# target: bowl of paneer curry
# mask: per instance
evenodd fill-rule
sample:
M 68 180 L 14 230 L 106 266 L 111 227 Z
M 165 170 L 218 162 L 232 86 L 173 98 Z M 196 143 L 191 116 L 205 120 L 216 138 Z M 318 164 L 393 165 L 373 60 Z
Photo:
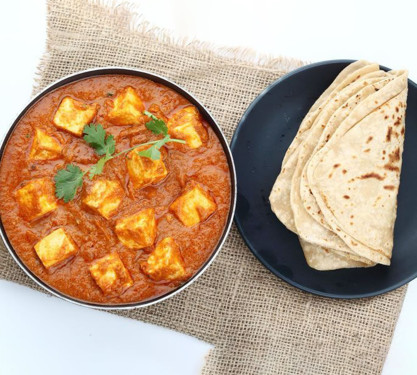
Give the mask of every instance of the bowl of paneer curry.
M 210 265 L 225 240 L 232 222 L 236 197 L 236 177 L 231 153 L 222 131 L 208 111 L 189 93 L 169 80 L 151 73 L 128 68 L 101 68 L 76 73 L 50 85 L 35 97 L 13 123 L 1 146 L 0 183 L 1 235 L 11 255 L 31 278 L 53 294 L 70 301 L 92 307 L 116 309 L 146 306 L 163 300 L 185 288 Z

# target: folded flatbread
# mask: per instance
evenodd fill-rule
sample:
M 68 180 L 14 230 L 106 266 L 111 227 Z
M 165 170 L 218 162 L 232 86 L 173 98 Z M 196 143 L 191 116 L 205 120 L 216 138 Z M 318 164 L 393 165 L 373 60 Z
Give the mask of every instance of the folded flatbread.
M 356 267 L 367 267 L 378 263 L 390 265 L 393 242 L 393 231 L 396 214 L 396 205 L 401 167 L 401 160 L 405 129 L 404 124 L 407 93 L 407 71 L 384 72 L 375 64 L 360 61 L 350 65 L 339 74 L 335 81 L 316 102 L 304 119 L 296 136 L 287 152 L 281 169 L 270 195 L 271 208 L 280 220 L 291 230 L 298 234 L 307 262 L 311 267 L 321 270 Z
M 300 151 L 305 140 L 308 136 L 313 125 L 322 112 L 326 112 L 328 103 L 341 91 L 355 81 L 360 79 L 365 75 L 370 73 L 379 71 L 379 66 L 376 64 L 372 64 L 364 62 L 358 62 L 350 65 L 339 74 L 335 81 L 340 82 L 336 85 L 332 84 L 329 88 L 333 88 L 324 99 L 322 94 L 307 114 L 301 124 L 298 132 L 286 153 L 281 170 L 273 187 L 270 197 L 271 206 L 273 211 L 284 225 L 289 229 L 296 232 L 293 215 L 290 206 L 290 193 L 292 180 L 297 164 Z M 329 89 L 324 92 L 329 92 Z

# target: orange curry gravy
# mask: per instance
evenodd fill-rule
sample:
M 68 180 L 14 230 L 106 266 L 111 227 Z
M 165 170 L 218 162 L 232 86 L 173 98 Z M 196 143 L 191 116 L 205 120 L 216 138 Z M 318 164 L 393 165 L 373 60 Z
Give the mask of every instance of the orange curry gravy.
M 142 272 L 140 263 L 146 259 L 159 241 L 169 236 L 174 238 L 180 248 L 188 278 L 195 274 L 210 256 L 217 244 L 226 224 L 231 198 L 230 174 L 226 157 L 219 140 L 206 121 L 202 122 L 208 133 L 208 138 L 201 147 L 194 149 L 169 143 L 165 144 L 164 161 L 168 171 L 167 177 L 158 183 L 138 189 L 134 188 L 128 174 L 125 154 L 106 163 L 102 174 L 91 181 L 85 176 L 83 186 L 69 204 L 58 199 L 58 208 L 35 220 L 29 221 L 22 218 L 15 192 L 33 179 L 44 177 L 53 178 L 57 171 L 71 162 L 84 170 L 97 162 L 100 157 L 95 152 L 83 139 L 58 128 L 53 124 L 53 117 L 63 98 L 67 96 L 89 104 L 98 103 L 100 107 L 93 122 L 102 124 L 107 133 L 116 137 L 116 153 L 140 143 L 161 138 L 145 128 L 144 121 L 140 124 L 123 126 L 113 124 L 107 120 L 108 102 L 127 86 L 133 87 L 147 109 L 153 104 L 157 104 L 167 118 L 181 109 L 190 105 L 189 101 L 171 89 L 143 78 L 125 75 L 107 75 L 88 78 L 66 85 L 47 94 L 34 104 L 19 122 L 9 140 L 2 159 L 0 173 L 0 208 L 1 218 L 8 237 L 17 254 L 29 269 L 47 284 L 65 294 L 86 301 L 105 304 L 121 304 L 141 301 L 165 294 L 181 285 L 185 280 L 169 281 L 165 280 L 155 281 Z M 169 210 L 169 206 L 181 193 L 189 181 L 196 181 L 209 191 L 217 206 L 216 211 L 204 221 L 191 227 L 185 227 Z M 145 208 L 155 208 L 157 224 L 157 235 L 153 246 L 138 250 L 125 247 L 119 240 L 114 230 L 117 219 L 134 214 Z M 116 294 L 106 294 L 100 289 L 88 269 L 94 261 L 116 251 L 133 279 L 133 286 Z M 82 203 L 83 195 L 96 178 L 104 178 L 119 181 L 124 190 L 125 195 L 115 214 L 108 220 Z M 35 244 L 57 228 L 64 228 L 78 247 L 76 255 L 47 270 L 38 257 L 34 249 Z M 36 127 L 39 128 L 60 142 L 63 148 L 62 155 L 54 160 L 28 160 Z

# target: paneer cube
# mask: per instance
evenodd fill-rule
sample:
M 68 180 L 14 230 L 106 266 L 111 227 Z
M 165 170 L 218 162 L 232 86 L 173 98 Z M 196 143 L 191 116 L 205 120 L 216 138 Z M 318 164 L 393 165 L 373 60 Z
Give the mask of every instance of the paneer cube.
M 153 160 L 147 157 L 143 157 L 138 155 L 138 151 L 145 150 L 152 146 L 143 146 L 133 150 L 128 153 L 126 160 L 127 169 L 131 180 L 133 184 L 134 188 L 139 189 L 148 185 L 158 183 L 166 177 L 168 173 L 165 165 L 162 159 L 162 157 L 158 160 Z
M 78 250 L 77 246 L 72 239 L 66 232 L 63 228 L 59 228 L 48 235 L 38 242 L 34 247 L 37 254 L 43 264 L 47 269 L 60 263 L 67 259 L 76 254 Z
M 144 105 L 141 99 L 136 92 L 132 87 L 128 86 L 121 91 L 112 102 L 110 110 L 108 112 L 107 117 L 109 121 L 116 125 L 131 125 L 139 123 L 145 109 Z
M 170 209 L 175 215 L 185 226 L 190 227 L 195 225 L 207 219 L 217 208 L 217 206 L 211 195 L 204 190 L 200 184 L 196 183 L 192 183 L 185 190 L 170 206 Z
M 21 216 L 30 221 L 38 218 L 56 209 L 57 207 L 57 200 L 55 196 L 55 188 L 53 182 L 48 178 L 39 178 L 31 181 L 23 187 L 16 191 L 16 197 L 19 207 Z
M 97 284 L 105 294 L 108 294 L 116 292 L 122 292 L 134 284 L 128 271 L 117 253 L 114 252 L 95 261 L 89 268 L 91 274 Z
M 185 140 L 188 146 L 193 149 L 198 148 L 207 140 L 207 131 L 202 123 L 200 115 L 196 107 L 192 106 L 187 106 L 170 117 L 167 124 L 169 130 L 169 134 L 174 138 L 177 138 Z
M 97 113 L 99 106 L 97 103 L 89 104 L 76 100 L 70 97 L 65 97 L 61 102 L 57 110 L 53 119 L 54 124 L 59 128 L 67 131 L 77 136 L 82 136 L 84 127 L 93 121 Z
M 155 215 L 155 211 L 152 207 L 141 211 L 135 214 L 118 220 L 116 224 L 115 231 L 119 239 L 126 247 L 134 249 L 139 249 L 153 245 L 157 234 L 157 229 Z
M 183 258 L 179 247 L 172 237 L 167 237 L 158 243 L 153 252 L 149 256 L 146 261 L 141 262 L 140 264 L 142 271 L 155 281 L 170 280 L 168 281 L 185 279 L 187 275 Z
M 94 182 L 87 195 L 83 200 L 86 205 L 100 213 L 104 218 L 109 219 L 117 210 L 124 196 L 124 191 L 122 187 L 118 181 L 106 180 L 107 179 L 102 179 Z
M 49 160 L 58 158 L 61 154 L 62 148 L 59 142 L 54 138 L 50 136 L 45 132 L 38 128 L 35 131 L 35 137 L 34 137 L 29 157 L 32 160 Z

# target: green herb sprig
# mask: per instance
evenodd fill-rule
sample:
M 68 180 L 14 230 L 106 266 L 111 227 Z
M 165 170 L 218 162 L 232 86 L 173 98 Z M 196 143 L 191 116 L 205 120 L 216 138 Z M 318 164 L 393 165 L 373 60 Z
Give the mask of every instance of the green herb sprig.
M 149 112 L 145 111 L 144 114 L 152 119 L 145 124 L 146 128 L 157 135 L 163 135 L 162 139 L 139 144 L 115 154 L 114 155 L 116 143 L 113 136 L 107 134 L 101 124 L 90 124 L 85 126 L 83 131 L 84 135 L 83 139 L 95 150 L 98 155 L 104 155 L 98 162 L 85 171 L 76 165 L 72 164 L 68 164 L 65 168 L 58 170 L 54 177 L 55 185 L 55 195 L 66 203 L 74 199 L 78 189 L 82 187 L 84 175 L 88 174 L 89 179 L 93 179 L 95 175 L 100 175 L 103 171 L 105 164 L 110 160 L 127 153 L 134 149 L 147 145 L 152 145 L 151 147 L 137 152 L 140 156 L 149 158 L 153 160 L 159 160 L 161 156 L 160 148 L 168 142 L 185 143 L 185 141 L 180 139 L 171 138 L 168 132 L 168 128 L 164 121 L 158 118 Z

